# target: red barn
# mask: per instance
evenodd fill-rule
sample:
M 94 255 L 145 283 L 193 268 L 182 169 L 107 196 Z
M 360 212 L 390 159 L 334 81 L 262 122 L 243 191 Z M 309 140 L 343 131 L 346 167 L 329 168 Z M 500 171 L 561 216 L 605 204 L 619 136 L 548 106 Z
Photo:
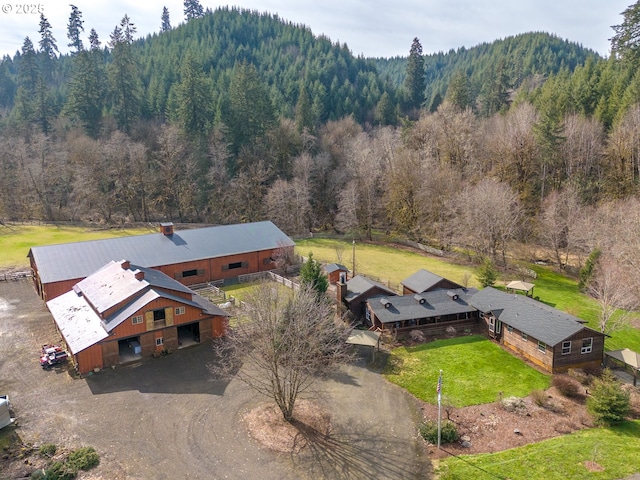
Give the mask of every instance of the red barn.
M 176 231 L 171 223 L 161 224 L 159 233 L 46 246 L 32 247 L 28 255 L 37 292 L 46 301 L 68 292 L 74 285 L 109 262 L 125 258 L 142 267 L 156 269 L 185 285 L 191 285 L 214 281 L 232 281 L 240 275 L 276 269 L 275 260 L 281 254 L 283 249 L 293 249 L 295 243 L 270 221 L 210 227 Z
M 112 261 L 99 270 L 74 285 L 71 290 L 47 302 L 48 307 L 72 357 L 78 371 L 82 373 L 111 366 L 141 357 L 151 356 L 164 350 L 172 351 L 186 345 L 224 335 L 227 327 L 228 314 L 217 306 L 195 293 L 179 282 L 156 270 L 131 265 L 129 261 L 123 260 L 118 262 Z

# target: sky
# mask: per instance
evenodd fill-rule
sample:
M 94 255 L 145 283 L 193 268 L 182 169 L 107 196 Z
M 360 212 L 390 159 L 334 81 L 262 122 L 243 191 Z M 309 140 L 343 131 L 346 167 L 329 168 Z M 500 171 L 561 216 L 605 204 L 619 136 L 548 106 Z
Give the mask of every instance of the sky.
M 237 3 L 215 3 L 211 0 L 201 0 L 202 6 L 213 10 L 226 5 L 275 14 L 284 20 L 309 27 L 315 35 L 325 35 L 334 42 L 346 43 L 353 54 L 368 57 L 391 57 L 408 55 L 413 38 L 419 38 L 425 54 L 478 45 L 521 33 L 532 32 L 548 32 L 596 51 L 606 57 L 610 52 L 611 26 L 622 23 L 621 13 L 634 2 L 630 0 L 313 0 L 242 0 Z M 138 36 L 143 37 L 159 30 L 162 7 L 168 7 L 172 26 L 176 26 L 184 21 L 183 0 L 165 0 L 158 2 L 151 0 L 34 0 L 40 3 L 13 3 L 9 0 L 0 0 L 0 55 L 14 55 L 28 35 L 37 49 L 40 12 L 48 19 L 61 52 L 68 52 L 66 30 L 72 2 L 82 13 L 85 29 L 84 44 L 88 45 L 87 37 L 91 28 L 95 28 L 104 46 L 114 28 L 126 13 L 136 26 Z

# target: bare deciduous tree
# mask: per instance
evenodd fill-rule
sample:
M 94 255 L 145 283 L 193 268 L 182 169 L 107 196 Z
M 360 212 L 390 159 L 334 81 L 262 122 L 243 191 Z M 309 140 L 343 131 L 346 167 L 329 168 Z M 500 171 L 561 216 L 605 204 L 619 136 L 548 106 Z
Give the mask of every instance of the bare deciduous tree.
M 295 403 L 301 395 L 311 392 L 312 387 L 317 380 L 335 370 L 338 365 L 348 362 L 351 358 L 350 349 L 346 343 L 348 329 L 334 321 L 333 310 L 326 300 L 320 298 L 309 288 L 303 287 L 296 292 L 287 293 L 273 283 L 261 283 L 246 299 L 247 306 L 243 316 L 224 339 L 218 341 L 213 345 L 218 357 L 217 362 L 209 366 L 214 373 L 235 377 L 257 392 L 274 401 L 280 409 L 285 420 L 292 421 Z

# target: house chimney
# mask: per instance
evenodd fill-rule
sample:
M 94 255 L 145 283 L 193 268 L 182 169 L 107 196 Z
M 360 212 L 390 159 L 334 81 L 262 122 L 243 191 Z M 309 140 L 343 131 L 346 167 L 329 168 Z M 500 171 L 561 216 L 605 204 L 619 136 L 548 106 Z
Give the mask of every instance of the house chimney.
M 137 270 L 134 273 L 136 280 L 140 281 L 144 280 L 145 276 L 143 271 Z
M 341 276 L 339 280 L 336 284 L 336 286 L 337 298 L 338 302 L 344 302 L 345 297 L 347 293 L 347 287 L 346 283 Z
M 165 222 L 160 224 L 160 232 L 166 236 L 170 236 L 173 235 L 174 231 L 174 226 L 172 222 Z
M 124 270 L 128 270 L 130 267 L 130 261 L 128 260 L 122 260 L 121 263 L 121 268 Z

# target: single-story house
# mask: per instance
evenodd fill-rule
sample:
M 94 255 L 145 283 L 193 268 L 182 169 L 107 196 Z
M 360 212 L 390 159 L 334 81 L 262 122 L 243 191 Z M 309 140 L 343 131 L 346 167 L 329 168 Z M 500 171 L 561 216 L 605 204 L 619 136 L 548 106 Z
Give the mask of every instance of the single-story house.
M 605 335 L 584 325 L 585 321 L 523 295 L 505 293 L 488 286 L 470 298 L 470 304 L 479 310 L 480 316 L 486 324 L 488 335 L 508 348 L 546 370 L 553 373 L 565 371 L 570 368 L 582 368 L 588 366 L 599 366 L 603 360 Z
M 60 332 L 79 373 L 83 373 L 112 366 L 132 359 L 160 354 L 163 350 L 172 351 L 185 345 L 225 335 L 229 314 L 176 280 L 157 270 L 133 265 L 127 260 L 111 261 L 95 272 L 75 284 L 71 290 L 48 301 L 47 305 Z
M 414 294 L 418 294 L 439 289 L 461 289 L 465 287 L 435 274 L 424 269 L 420 269 L 415 273 L 400 282 L 403 288 L 403 295 Z
M 348 268 L 343 265 L 336 263 L 332 263 L 324 266 L 324 269 L 327 275 L 330 284 L 335 284 L 339 282 L 342 274 L 345 280 L 348 273 Z
M 442 334 L 450 327 L 454 327 L 458 331 L 478 327 L 478 311 L 469 303 L 470 299 L 478 290 L 472 289 L 464 289 L 460 288 L 452 290 L 443 289 L 420 293 L 398 296 L 379 296 L 367 299 L 365 316 L 366 324 L 379 330 L 400 332 L 418 329 L 433 334 Z
M 36 289 L 43 300 L 48 301 L 69 291 L 77 283 L 109 262 L 125 258 L 142 267 L 156 269 L 185 285 L 191 285 L 214 281 L 234 280 L 241 275 L 276 269 L 275 259 L 284 249 L 293 249 L 295 243 L 270 221 L 257 222 L 174 231 L 173 223 L 162 223 L 158 233 L 55 245 L 32 247 L 28 253 Z
M 343 302 L 352 313 L 356 316 L 360 316 L 365 314 L 365 303 L 369 298 L 377 296 L 395 296 L 396 292 L 382 284 L 360 275 L 357 275 L 345 283 L 340 282 L 336 283 L 338 302 Z

